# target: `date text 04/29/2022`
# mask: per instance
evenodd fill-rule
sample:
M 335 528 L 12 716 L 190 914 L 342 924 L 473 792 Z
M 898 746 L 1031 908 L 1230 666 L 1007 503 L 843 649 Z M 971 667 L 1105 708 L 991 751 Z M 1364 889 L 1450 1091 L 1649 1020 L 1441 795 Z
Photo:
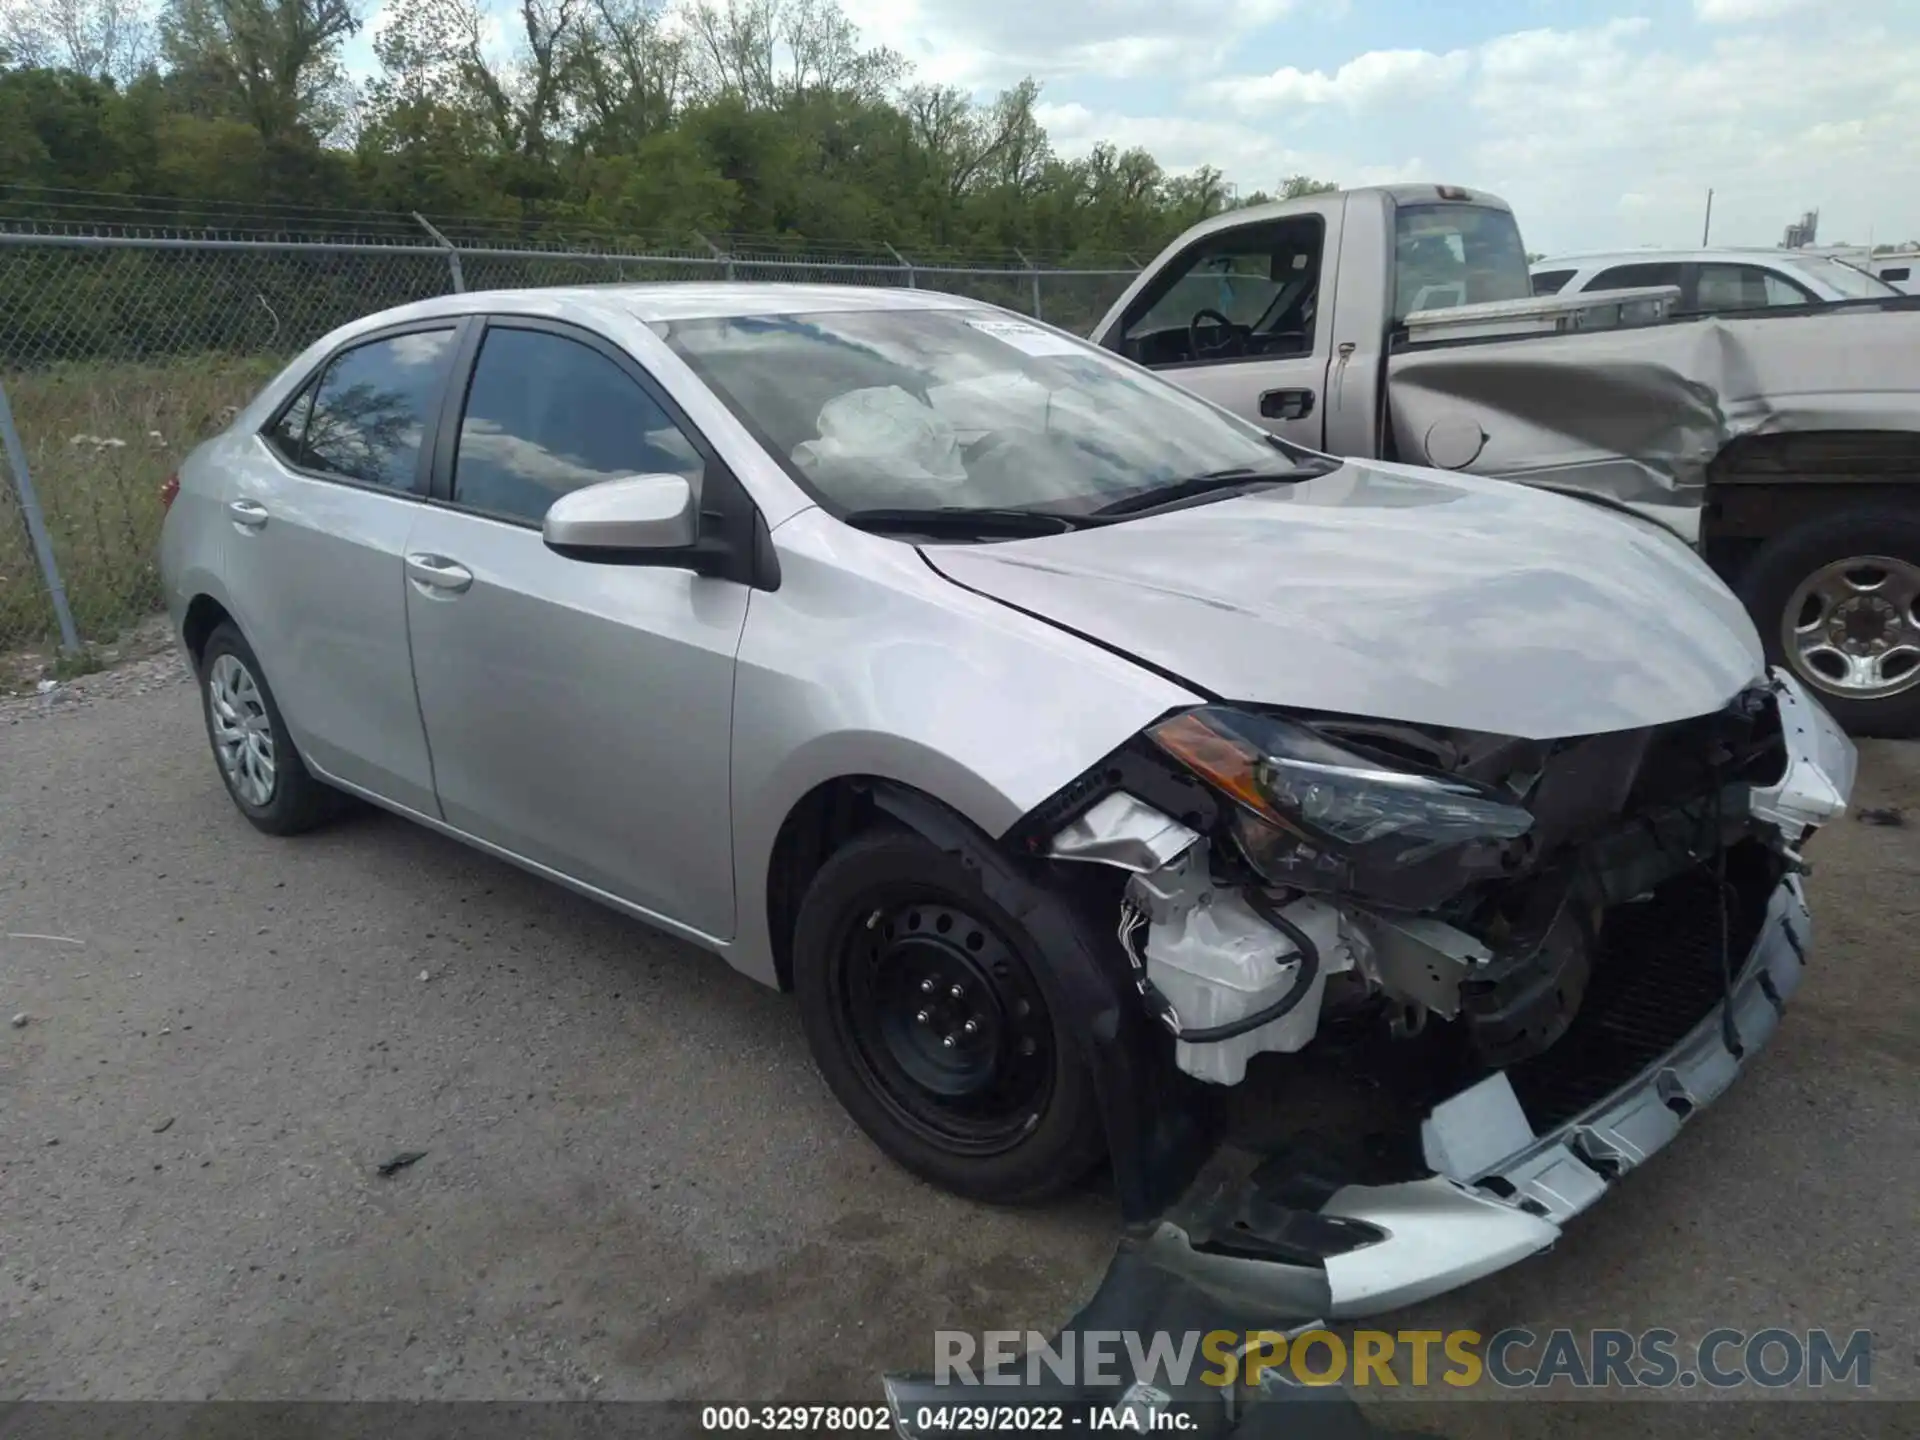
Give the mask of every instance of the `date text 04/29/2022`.
M 919 1406 L 910 1418 L 915 1433 L 993 1434 L 1090 1432 L 1177 1433 L 1193 1429 L 1199 1420 L 1183 1408 L 1123 1403 L 1077 1407 L 1054 1405 L 998 1405 L 957 1403 Z M 774 1405 L 770 1406 L 707 1406 L 702 1409 L 702 1430 L 712 1433 L 735 1432 L 896 1433 L 896 1418 L 888 1407 Z

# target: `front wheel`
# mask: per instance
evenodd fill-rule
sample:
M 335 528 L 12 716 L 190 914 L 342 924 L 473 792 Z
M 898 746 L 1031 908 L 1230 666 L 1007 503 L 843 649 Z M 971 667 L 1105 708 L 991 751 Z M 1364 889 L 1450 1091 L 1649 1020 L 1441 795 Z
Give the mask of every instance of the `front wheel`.
M 1043 958 L 1017 921 L 995 904 L 958 860 L 917 835 L 889 830 L 859 836 L 826 860 L 803 899 L 794 934 L 794 984 L 811 1050 L 824 1077 L 849 1113 L 888 1155 L 920 1176 L 968 1198 L 1011 1204 L 1039 1201 L 1080 1181 L 1102 1153 L 1103 1134 L 1090 1073 L 1075 1035 L 1048 996 Z
M 1815 692 L 1845 728 L 1856 735 L 1894 737 L 1920 736 L 1920 516 L 1890 507 L 1868 507 L 1827 516 L 1774 537 L 1760 549 L 1741 576 L 1740 593 L 1759 630 L 1770 660 L 1784 665 Z

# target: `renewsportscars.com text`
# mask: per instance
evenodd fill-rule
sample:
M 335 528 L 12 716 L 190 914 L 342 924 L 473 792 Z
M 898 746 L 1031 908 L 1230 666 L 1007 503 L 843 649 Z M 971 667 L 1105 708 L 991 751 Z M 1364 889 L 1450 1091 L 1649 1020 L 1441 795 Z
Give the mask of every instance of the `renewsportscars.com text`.
M 1194 1381 L 1210 1386 L 1258 1385 L 1268 1378 L 1309 1385 L 1414 1386 L 1601 1389 L 1871 1387 L 1872 1332 L 1771 1328 L 1750 1331 L 1723 1327 L 1686 1342 L 1674 1330 L 1555 1329 L 1541 1333 L 1515 1327 L 1484 1336 L 1478 1331 L 1359 1330 L 1350 1339 L 1321 1328 L 1294 1334 L 1257 1331 L 1166 1332 L 1100 1331 L 1065 1332 L 1052 1342 L 1032 1331 L 936 1332 L 934 1371 L 937 1383 L 985 1386 L 1031 1384 L 1117 1385 L 1136 1380 L 1175 1390 Z

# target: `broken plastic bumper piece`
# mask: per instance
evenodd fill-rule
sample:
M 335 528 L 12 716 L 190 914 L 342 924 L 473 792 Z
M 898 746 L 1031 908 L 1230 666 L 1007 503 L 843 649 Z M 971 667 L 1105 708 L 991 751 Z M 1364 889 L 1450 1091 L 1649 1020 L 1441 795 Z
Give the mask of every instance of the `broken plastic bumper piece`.
M 1264 1193 L 1262 1172 L 1234 1175 L 1232 1160 L 1211 1166 L 1156 1226 L 1150 1245 L 1164 1263 L 1215 1285 L 1264 1296 L 1276 1319 L 1356 1318 L 1407 1306 L 1480 1278 L 1555 1244 L 1565 1223 L 1597 1202 L 1617 1179 L 1666 1146 L 1695 1113 L 1718 1097 L 1772 1037 L 1787 1001 L 1799 985 L 1812 936 L 1809 915 L 1797 877 L 1788 876 L 1771 895 L 1763 924 L 1731 989 L 1731 1015 L 1740 1053 L 1731 1052 L 1718 1004 L 1675 1045 L 1636 1077 L 1570 1120 L 1541 1133 L 1529 1122 L 1507 1072 L 1497 1072 L 1434 1107 L 1420 1129 L 1428 1177 L 1386 1185 L 1344 1184 L 1304 1210 L 1297 1194 Z

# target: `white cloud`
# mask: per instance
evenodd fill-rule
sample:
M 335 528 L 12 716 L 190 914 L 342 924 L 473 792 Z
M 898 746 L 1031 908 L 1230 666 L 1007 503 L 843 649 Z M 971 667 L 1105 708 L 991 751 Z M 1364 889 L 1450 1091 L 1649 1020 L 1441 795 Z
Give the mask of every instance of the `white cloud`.
M 1694 0 L 1694 12 L 1702 22 L 1714 24 L 1736 24 L 1775 18 L 1803 6 L 1807 0 Z
M 922 78 L 980 89 L 998 88 L 1030 74 L 1044 80 L 1083 75 L 1119 79 L 1171 74 L 1196 74 L 1225 65 L 1239 40 L 1289 12 L 1295 0 L 1053 0 L 841 0 L 842 8 L 868 42 L 889 45 L 911 61 Z
M 1284 175 L 1305 174 L 1351 186 L 1395 183 L 1431 177 L 1432 172 L 1419 157 L 1385 162 L 1292 147 L 1278 138 L 1271 127 L 1242 122 L 1175 115 L 1132 116 L 1070 103 L 1043 103 L 1035 109 L 1057 152 L 1070 158 L 1083 155 L 1100 143 L 1147 149 L 1168 171 L 1181 172 L 1212 164 L 1245 190 L 1273 189 Z
M 1464 76 L 1472 59 L 1465 49 L 1439 54 L 1423 50 L 1369 50 L 1330 72 L 1283 67 L 1267 75 L 1231 79 L 1209 85 L 1204 93 L 1244 112 L 1255 113 L 1289 105 L 1341 104 L 1356 109 L 1387 102 L 1402 104 L 1442 92 Z

